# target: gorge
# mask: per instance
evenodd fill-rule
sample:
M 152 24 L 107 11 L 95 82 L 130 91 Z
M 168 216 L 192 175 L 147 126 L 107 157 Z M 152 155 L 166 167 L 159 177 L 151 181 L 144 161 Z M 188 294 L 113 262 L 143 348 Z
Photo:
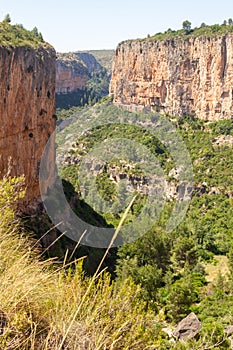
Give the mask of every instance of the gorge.
M 0 134 L 0 349 L 82 350 L 93 349 L 171 350 L 230 349 L 233 331 L 232 301 L 233 271 L 233 151 L 232 97 L 233 68 L 233 21 L 212 27 L 202 26 L 198 29 L 211 35 L 197 35 L 196 30 L 167 31 L 146 39 L 126 41 L 118 45 L 115 55 L 110 91 L 111 96 L 107 96 L 111 72 L 109 64 L 113 53 L 95 50 L 80 53 L 56 54 L 52 46 L 46 43 L 36 27 L 29 32 L 20 25 L 12 25 L 8 14 L 0 26 L 0 114 L 2 123 Z M 191 199 L 184 211 L 182 171 L 187 168 L 192 175 L 192 182 L 187 192 Z M 39 183 L 41 163 L 43 167 L 44 187 L 53 187 L 43 197 L 43 209 Z M 26 194 L 24 202 L 18 202 L 21 182 L 13 177 L 25 176 Z M 98 233 L 111 229 L 106 245 L 98 245 Z M 122 225 L 128 225 L 132 239 L 125 245 Z M 42 155 L 49 138 L 52 142 L 46 160 Z M 149 196 L 154 196 L 155 200 L 146 206 Z M 175 224 L 170 230 L 168 224 L 172 218 Z M 114 247 L 115 238 L 120 238 L 119 245 Z M 56 144 L 53 136 L 57 121 Z M 53 181 L 58 172 L 61 181 Z M 59 96 L 61 102 L 54 115 Z M 49 203 L 55 218 L 49 214 Z M 176 222 L 181 212 L 182 221 Z M 57 156 L 57 168 L 55 164 L 55 152 Z M 165 138 L 158 132 L 160 127 Z M 71 235 L 77 231 L 82 235 Z

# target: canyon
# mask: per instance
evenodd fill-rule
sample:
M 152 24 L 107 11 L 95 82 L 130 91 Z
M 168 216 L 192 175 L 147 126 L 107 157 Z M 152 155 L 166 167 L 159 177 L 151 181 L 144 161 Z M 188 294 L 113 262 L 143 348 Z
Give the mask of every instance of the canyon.
M 218 35 L 193 37 L 185 39 L 177 37 L 164 40 L 153 40 L 149 38 L 142 40 L 129 40 L 118 45 L 115 54 L 110 90 L 115 104 L 133 110 L 148 107 L 160 113 L 179 116 L 187 114 L 191 114 L 203 120 L 214 121 L 224 119 L 231 119 L 233 115 L 233 34 Z
M 2 179 L 5 176 L 25 176 L 26 195 L 21 209 L 26 212 L 35 212 L 40 201 L 39 172 L 40 163 L 44 149 L 49 138 L 52 137 L 56 122 L 55 111 L 55 72 L 56 56 L 55 51 L 52 47 L 45 43 L 41 43 L 38 47 L 30 47 L 27 45 L 18 47 L 0 46 L 0 74 L 1 78 L 0 87 L 0 114 L 1 118 L 0 139 L 0 175 Z M 48 153 L 46 166 L 47 178 L 43 179 L 46 187 L 53 182 L 53 176 L 55 165 L 55 143 L 51 141 L 51 146 Z
M 68 94 L 78 90 L 85 90 L 87 85 L 87 81 L 91 74 L 101 72 L 106 67 L 106 69 L 109 68 L 109 61 L 113 58 L 113 53 L 111 50 L 107 50 L 105 62 L 102 57 L 105 54 L 104 50 L 101 56 L 102 51 L 97 49 L 96 54 L 101 61 L 103 61 L 103 65 L 96 59 L 94 55 L 88 52 L 79 52 L 61 53 L 57 53 L 56 68 L 56 94 Z
M 127 41 L 118 45 L 115 54 L 110 90 L 115 104 L 132 110 L 149 107 L 161 113 L 174 115 L 195 114 L 197 118 L 213 121 L 232 118 L 233 108 L 233 34 L 227 34 L 208 37 L 190 37 L 185 40 L 178 37 L 170 40 L 141 40 Z M 0 113 L 2 121 L 2 126 L 0 130 L 0 176 L 19 176 L 24 174 L 27 190 L 24 207 L 26 211 L 35 210 L 40 200 L 39 177 L 39 171 L 40 163 L 44 149 L 55 128 L 56 121 L 55 110 L 55 94 L 67 94 L 78 89 L 85 89 L 89 75 L 104 68 L 91 53 L 82 53 L 57 54 L 57 61 L 55 50 L 48 44 L 42 42 L 35 47 L 26 46 L 0 46 Z M 45 182 L 46 187 L 54 181 L 51 175 L 55 170 L 55 143 L 53 139 L 46 164 L 48 176 Z

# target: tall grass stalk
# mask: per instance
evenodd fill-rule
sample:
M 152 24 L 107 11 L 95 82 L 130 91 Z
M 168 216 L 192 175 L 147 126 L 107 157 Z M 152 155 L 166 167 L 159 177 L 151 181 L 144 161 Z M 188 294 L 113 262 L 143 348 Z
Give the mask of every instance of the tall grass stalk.
M 90 281 L 89 285 L 79 305 L 70 322 L 66 332 L 60 345 L 58 349 L 59 350 L 61 350 L 63 346 L 65 340 L 78 314 L 79 313 L 82 306 L 89 293 L 92 286 L 101 268 L 104 261 L 119 233 L 122 227 L 133 204 L 137 196 L 134 196 L 125 211 L 110 242 L 98 266 L 93 276 Z

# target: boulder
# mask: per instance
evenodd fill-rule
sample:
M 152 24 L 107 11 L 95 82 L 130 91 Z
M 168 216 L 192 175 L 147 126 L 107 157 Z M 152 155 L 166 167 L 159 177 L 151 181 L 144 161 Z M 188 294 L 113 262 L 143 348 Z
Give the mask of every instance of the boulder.
M 197 335 L 201 328 L 201 323 L 195 314 L 195 313 L 191 312 L 187 317 L 180 321 L 180 322 L 173 333 L 173 335 L 176 339 L 185 341 L 188 339 L 194 338 Z
M 230 348 L 231 349 L 233 350 L 233 326 L 231 325 L 230 325 L 226 327 L 225 326 L 224 331 L 229 339 L 231 343 Z

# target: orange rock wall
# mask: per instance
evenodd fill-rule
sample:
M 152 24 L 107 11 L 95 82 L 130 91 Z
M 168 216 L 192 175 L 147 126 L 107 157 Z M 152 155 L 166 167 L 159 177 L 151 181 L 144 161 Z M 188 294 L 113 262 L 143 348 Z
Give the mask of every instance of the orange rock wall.
M 137 40 L 124 42 L 117 47 L 114 60 L 112 78 L 110 86 L 110 93 L 114 95 L 114 104 L 129 105 L 133 108 L 143 106 L 152 106 L 155 110 L 172 115 L 195 114 L 197 118 L 208 120 L 230 119 L 233 115 L 233 34 L 228 34 L 223 36 L 219 36 L 190 38 L 186 40 L 180 39 L 161 41 L 154 41 L 146 39 L 142 41 Z
M 65 94 L 70 93 L 77 90 L 77 89 L 81 89 L 82 90 L 86 88 L 86 84 L 88 79 L 88 72 L 87 68 L 80 64 L 75 62 L 71 65 L 72 64 L 66 65 L 65 63 L 57 61 L 56 68 L 56 93 L 61 94 Z
M 16 176 L 25 175 L 27 191 L 24 206 L 25 211 L 33 210 L 40 199 L 39 182 L 39 166 L 43 151 L 48 139 L 53 132 L 55 127 L 55 69 L 56 55 L 54 50 L 50 47 L 41 47 L 36 49 L 21 47 L 13 48 L 9 49 L 0 47 L 0 118 L 1 122 L 0 135 L 0 177 L 7 175 Z M 47 164 L 48 169 L 54 170 L 55 145 L 52 141 Z M 50 183 L 54 180 L 49 175 L 46 183 Z

